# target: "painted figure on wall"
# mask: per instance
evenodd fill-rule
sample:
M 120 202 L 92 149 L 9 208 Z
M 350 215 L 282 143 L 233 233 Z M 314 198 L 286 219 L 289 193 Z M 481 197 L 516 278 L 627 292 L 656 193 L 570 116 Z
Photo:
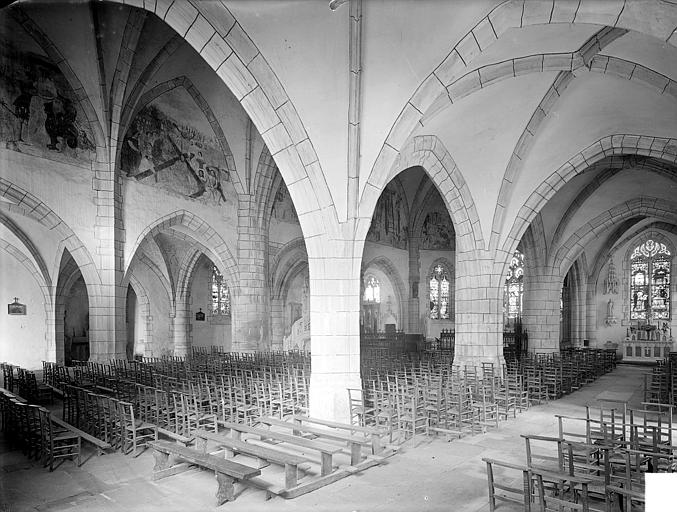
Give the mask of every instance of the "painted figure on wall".
M 408 228 L 407 209 L 406 198 L 400 189 L 392 182 L 386 186 L 377 203 L 369 230 L 366 239 L 368 241 L 390 245 L 397 248 L 406 249 L 408 241 Z
M 287 188 L 284 182 L 282 182 L 275 196 L 272 212 L 272 217 L 277 220 L 292 223 L 297 223 L 298 219 L 296 211 Z
M 56 154 L 89 161 L 93 156 L 95 149 L 94 140 L 86 118 L 79 109 L 79 103 L 70 85 L 57 66 L 53 65 L 47 57 L 34 53 L 18 51 L 2 33 L 0 37 L 0 141 L 4 142 L 8 149 L 30 153 L 37 153 L 49 158 Z M 20 27 L 14 25 L 6 30 L 22 31 Z
M 217 206 L 226 203 L 231 192 L 225 185 L 230 182 L 230 172 L 225 158 L 210 126 L 185 89 L 177 88 L 162 95 L 140 110 L 129 127 L 122 147 L 120 165 L 128 177 L 172 192 L 176 192 L 193 199 L 198 199 Z M 176 108 L 184 108 L 184 114 L 179 117 Z
M 421 249 L 444 250 L 454 250 L 455 235 L 451 221 L 447 212 L 431 211 L 426 216 L 423 223 L 421 237 Z

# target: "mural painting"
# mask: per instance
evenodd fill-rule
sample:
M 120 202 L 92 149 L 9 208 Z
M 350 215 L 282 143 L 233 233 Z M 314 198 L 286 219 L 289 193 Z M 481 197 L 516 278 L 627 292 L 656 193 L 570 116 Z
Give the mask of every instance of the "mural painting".
M 121 152 L 120 166 L 128 178 L 214 205 L 221 205 L 235 200 L 235 191 L 230 180 L 230 172 L 224 155 L 205 116 L 197 107 L 192 97 L 182 88 L 176 88 L 158 97 L 140 110 L 127 131 Z
M 57 67 L 51 63 L 47 57 L 31 52 L 19 51 L 6 36 L 14 31 L 24 32 L 18 25 L 12 24 L 0 36 L 0 140 L 7 149 L 53 158 L 58 155 L 84 160 L 92 160 L 95 149 L 94 140 L 88 122 L 81 110 L 78 99 L 64 76 Z
M 402 249 L 407 249 L 408 230 L 408 223 L 406 205 L 406 200 L 401 188 L 396 186 L 394 181 L 386 186 L 378 201 L 366 239 L 368 241 L 389 245 Z
M 455 243 L 455 233 L 451 221 L 447 212 L 431 211 L 426 216 L 423 223 L 421 235 L 421 248 L 435 250 L 453 250 Z
M 275 196 L 272 212 L 272 218 L 273 218 L 279 221 L 291 223 L 298 223 L 298 219 L 295 208 L 287 188 L 284 182 L 282 182 Z

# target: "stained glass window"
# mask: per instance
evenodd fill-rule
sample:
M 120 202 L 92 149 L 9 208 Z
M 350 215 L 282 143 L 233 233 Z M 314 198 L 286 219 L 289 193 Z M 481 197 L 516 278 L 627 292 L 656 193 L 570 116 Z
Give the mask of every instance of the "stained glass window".
M 370 275 L 366 277 L 365 284 L 364 296 L 363 298 L 364 302 L 380 303 L 380 283 L 375 277 Z
M 523 295 L 524 257 L 520 251 L 515 251 L 506 275 L 504 295 L 504 313 L 508 320 L 513 320 L 521 316 L 522 311 Z
M 215 315 L 229 316 L 231 311 L 230 308 L 230 296 L 228 287 L 223 277 L 216 266 L 213 266 L 212 273 L 211 287 L 212 303 L 212 314 Z
M 446 268 L 439 264 L 434 267 L 429 281 L 430 295 L 430 319 L 450 319 L 450 285 L 449 274 Z
M 650 239 L 634 248 L 630 260 L 630 318 L 634 320 L 670 320 L 670 294 L 671 254 L 665 244 Z

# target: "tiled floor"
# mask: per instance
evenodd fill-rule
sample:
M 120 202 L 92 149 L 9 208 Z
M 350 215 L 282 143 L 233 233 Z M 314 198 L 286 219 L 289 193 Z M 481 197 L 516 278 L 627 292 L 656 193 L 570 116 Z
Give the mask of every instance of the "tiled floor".
M 409 441 L 386 463 L 292 500 L 277 498 L 267 502 L 261 490 L 236 487 L 237 499 L 217 509 L 221 511 L 245 512 L 254 511 L 375 511 L 488 511 L 486 472 L 481 457 L 493 457 L 503 460 L 524 461 L 524 446 L 518 434 L 525 433 L 550 435 L 556 433 L 554 414 L 583 415 L 585 404 L 597 404 L 596 399 L 627 397 L 632 406 L 638 407 L 642 399 L 643 375 L 648 368 L 623 365 L 578 391 L 560 400 L 531 408 L 514 419 L 501 423 L 498 430 L 450 442 L 422 437 Z M 87 451 L 88 460 L 78 469 L 68 460 L 52 473 L 29 461 L 19 452 L 12 450 L 0 439 L 0 512 L 39 511 L 102 511 L 119 512 L 134 510 L 154 512 L 214 510 L 216 483 L 212 473 L 193 470 L 155 482 L 150 480 L 154 460 L 149 451 L 136 458 L 113 453 L 99 457 Z M 507 504 L 498 510 L 512 510 Z

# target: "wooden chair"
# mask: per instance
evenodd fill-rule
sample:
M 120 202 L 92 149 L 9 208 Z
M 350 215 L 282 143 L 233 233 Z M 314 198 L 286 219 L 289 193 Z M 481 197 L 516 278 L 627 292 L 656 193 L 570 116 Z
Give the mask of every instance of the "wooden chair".
M 350 417 L 351 424 L 362 426 L 367 426 L 367 416 L 371 416 L 374 412 L 373 409 L 366 407 L 363 390 L 358 388 L 347 388 L 349 401 Z
M 531 493 L 531 471 L 527 466 L 505 462 L 487 458 L 482 458 L 487 466 L 487 475 L 489 491 L 489 500 L 490 512 L 494 512 L 496 508 L 496 500 L 522 505 L 525 512 L 530 512 L 532 508 L 533 497 Z M 501 478 L 500 482 L 496 480 L 496 468 L 500 468 Z M 521 477 L 521 487 L 517 486 Z
M 80 456 L 81 444 L 81 439 L 78 435 L 59 428 L 54 425 L 51 420 L 51 415 L 47 409 L 40 407 L 39 414 L 42 437 L 42 462 L 44 467 L 49 466 L 50 472 L 54 469 L 55 460 L 69 458 L 73 459 L 75 464 L 79 467 L 81 462 Z
M 133 404 L 119 400 L 117 404 L 121 423 L 122 441 L 122 452 L 126 454 L 129 453 L 131 448 L 134 457 L 139 456 L 138 447 L 148 447 L 148 442 L 154 440 L 158 440 L 158 435 L 157 426 L 143 421 L 135 417 Z
M 603 512 L 607 510 L 606 508 L 593 508 L 591 505 L 591 500 L 589 496 L 588 487 L 590 483 L 589 479 L 583 476 L 577 476 L 564 473 L 553 473 L 537 470 L 532 472 L 536 482 L 536 494 L 539 505 L 541 511 L 556 511 L 560 512 L 569 511 L 574 511 L 589 512 L 594 511 Z
M 627 512 L 631 511 L 638 506 L 643 506 L 645 502 L 645 496 L 644 473 L 638 467 L 633 464 L 633 454 L 629 451 L 623 452 L 623 466 L 622 470 L 606 488 L 606 500 L 607 510 L 611 510 L 616 502 Z

